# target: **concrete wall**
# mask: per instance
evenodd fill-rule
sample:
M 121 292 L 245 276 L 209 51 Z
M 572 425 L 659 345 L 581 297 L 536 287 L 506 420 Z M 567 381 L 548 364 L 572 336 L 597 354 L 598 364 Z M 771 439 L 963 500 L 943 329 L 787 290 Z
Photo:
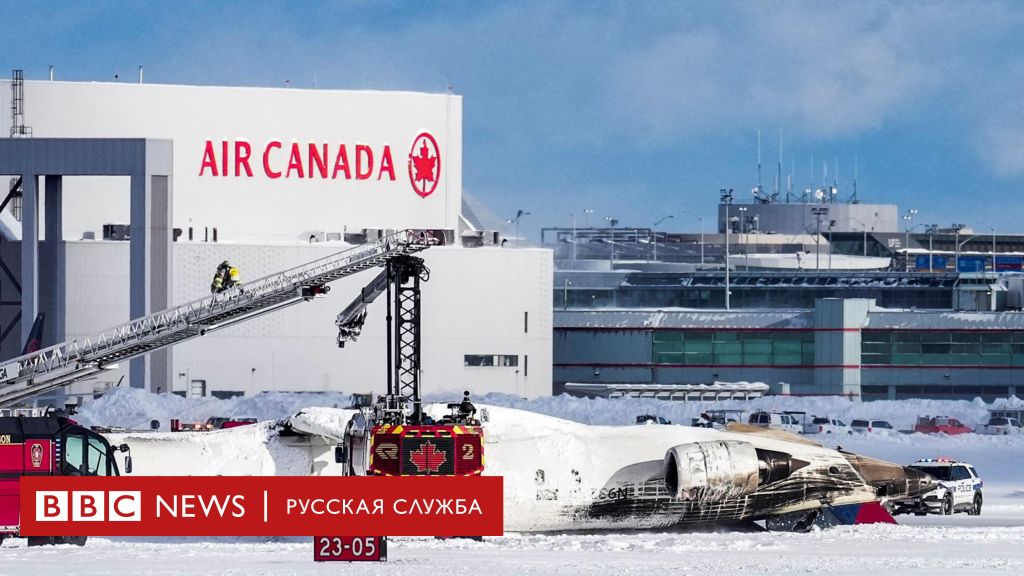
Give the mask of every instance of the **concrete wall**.
M 734 204 L 729 206 L 729 215 L 731 220 L 737 217 L 744 218 L 759 217 L 759 230 L 763 233 L 772 232 L 778 234 L 813 234 L 817 229 L 818 216 L 812 213 L 813 208 L 828 208 L 828 213 L 820 216 L 822 234 L 827 233 L 829 222 L 835 220 L 834 232 L 861 232 L 866 229 L 870 232 L 900 232 L 898 209 L 896 205 L 854 204 L 840 204 Z M 718 232 L 724 232 L 725 212 L 724 204 L 718 206 Z M 747 211 L 740 213 L 738 207 L 744 207 Z M 752 230 L 752 225 L 747 224 L 745 229 Z
M 422 253 L 431 272 L 431 280 L 423 285 L 423 360 L 422 379 L 424 394 L 467 389 L 475 393 L 502 392 L 530 398 L 551 393 L 551 251 L 539 249 L 463 248 L 434 248 Z M 174 390 L 185 390 L 191 380 L 206 380 L 207 391 L 236 391 L 250 394 L 266 390 L 313 391 L 317 390 L 372 391 L 383 393 L 386 383 L 384 296 L 371 306 L 362 338 L 342 349 L 336 348 L 334 318 L 373 276 L 372 270 L 333 283 L 329 295 L 176 346 L 173 365 Z M 128 242 L 67 242 L 67 338 L 85 338 L 128 319 Z M 216 264 L 227 258 L 241 269 L 243 283 L 337 252 L 345 246 L 328 243 L 281 246 L 217 243 L 174 243 L 174 302 L 181 303 L 206 296 Z M 520 356 L 518 367 L 466 367 L 464 354 L 506 354 Z M 92 393 L 93 387 L 116 383 L 128 367 L 106 372 L 99 381 L 76 384 L 72 393 Z

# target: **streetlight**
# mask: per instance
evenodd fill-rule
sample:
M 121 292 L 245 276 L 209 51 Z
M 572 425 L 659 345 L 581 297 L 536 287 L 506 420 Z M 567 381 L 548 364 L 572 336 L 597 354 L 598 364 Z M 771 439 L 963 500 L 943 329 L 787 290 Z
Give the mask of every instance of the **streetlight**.
M 978 223 L 987 228 L 992 234 L 992 273 L 996 272 L 996 242 L 995 231 L 994 227 L 987 225 L 989 224 L 982 222 Z
M 588 208 L 584 210 L 585 218 L 585 227 L 589 229 L 589 217 L 594 211 L 595 210 L 591 209 Z
M 903 217 L 905 224 L 905 240 L 904 244 L 905 260 L 905 271 L 909 272 L 910 268 L 909 238 L 909 234 L 913 227 L 912 223 L 914 216 L 918 213 L 918 209 L 909 209 Z
M 933 236 L 937 233 L 938 229 L 938 224 L 931 224 L 926 226 L 926 232 L 929 238 L 929 272 L 933 272 Z
M 745 270 L 749 272 L 748 255 L 748 251 L 746 223 L 746 216 L 745 214 L 749 207 L 741 206 L 737 208 L 740 213 L 739 218 L 741 235 L 743 243 L 744 262 Z
M 604 219 L 608 224 L 611 234 L 610 244 L 611 246 L 610 258 L 610 262 L 614 262 L 615 236 L 614 231 L 614 227 L 618 224 L 618 220 L 615 218 L 607 215 Z
M 820 234 L 821 216 L 829 214 L 829 208 L 825 207 L 816 207 L 811 209 L 811 213 L 816 216 L 816 271 L 820 272 Z
M 576 217 L 574 213 L 570 213 L 572 221 L 572 260 L 575 261 L 577 257 L 577 240 L 576 221 Z
M 961 246 L 967 242 L 975 236 L 970 237 L 962 243 L 959 241 L 959 237 L 960 233 L 966 226 L 963 224 L 954 224 L 955 234 L 955 259 L 954 272 L 959 273 L 959 260 L 960 250 Z
M 729 213 L 729 206 L 733 199 L 733 189 L 720 189 L 720 202 L 725 205 L 725 306 L 726 310 L 730 310 L 730 272 L 729 249 L 729 230 L 730 226 Z
M 863 238 L 863 256 L 866 257 L 867 255 L 867 241 L 868 227 L 864 222 L 857 218 L 851 216 L 850 219 L 857 222 L 862 226 Z M 873 232 L 873 226 L 872 229 Z
M 690 215 L 696 218 L 699 222 L 700 244 L 700 263 L 703 264 L 704 262 L 704 246 L 703 217 L 699 216 L 686 212 L 682 212 L 682 214 Z
M 654 238 L 654 246 L 653 250 L 654 254 L 653 257 L 654 261 L 657 261 L 657 234 L 656 227 L 665 220 L 674 218 L 674 215 L 666 215 L 655 222 L 652 227 Z

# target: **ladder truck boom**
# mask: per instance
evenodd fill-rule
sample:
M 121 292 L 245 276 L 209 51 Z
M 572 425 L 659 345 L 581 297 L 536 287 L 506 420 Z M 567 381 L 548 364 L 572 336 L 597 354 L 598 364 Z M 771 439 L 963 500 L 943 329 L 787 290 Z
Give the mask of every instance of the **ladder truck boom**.
M 92 376 L 116 363 L 148 353 L 321 296 L 328 290 L 326 284 L 361 271 L 386 264 L 390 258 L 412 254 L 432 246 L 446 244 L 446 232 L 441 230 L 403 230 L 394 232 L 375 242 L 349 249 L 223 292 L 140 318 L 88 338 L 71 340 L 0 363 L 0 408 Z

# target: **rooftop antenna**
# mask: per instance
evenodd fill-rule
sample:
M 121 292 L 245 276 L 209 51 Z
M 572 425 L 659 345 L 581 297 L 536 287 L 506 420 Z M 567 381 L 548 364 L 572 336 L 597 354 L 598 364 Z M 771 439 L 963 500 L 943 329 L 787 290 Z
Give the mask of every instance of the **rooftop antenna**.
M 791 200 L 791 196 L 793 191 L 793 183 L 795 171 L 795 159 L 791 159 L 791 169 L 787 177 L 787 192 L 786 201 L 788 204 Z
M 815 187 L 814 181 L 815 179 L 815 159 L 813 153 L 811 155 L 811 160 L 810 165 L 811 165 L 809 186 L 808 188 L 811 192 Z
M 779 132 L 779 138 L 778 159 L 775 191 L 775 195 L 778 196 L 781 192 L 782 181 L 781 178 L 781 166 L 783 158 L 782 137 L 782 131 L 780 127 Z
M 762 184 L 762 166 L 761 143 L 761 132 L 758 128 L 757 133 L 757 140 L 758 162 L 758 188 L 760 191 Z

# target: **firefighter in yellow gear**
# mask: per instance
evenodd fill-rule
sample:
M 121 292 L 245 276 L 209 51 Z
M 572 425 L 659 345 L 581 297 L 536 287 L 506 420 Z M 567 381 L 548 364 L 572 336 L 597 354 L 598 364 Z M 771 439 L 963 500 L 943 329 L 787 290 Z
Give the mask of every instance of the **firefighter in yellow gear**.
M 226 260 L 219 265 L 217 269 L 211 285 L 211 293 L 221 293 L 233 287 L 240 285 L 240 273 L 238 268 L 233 266 Z

